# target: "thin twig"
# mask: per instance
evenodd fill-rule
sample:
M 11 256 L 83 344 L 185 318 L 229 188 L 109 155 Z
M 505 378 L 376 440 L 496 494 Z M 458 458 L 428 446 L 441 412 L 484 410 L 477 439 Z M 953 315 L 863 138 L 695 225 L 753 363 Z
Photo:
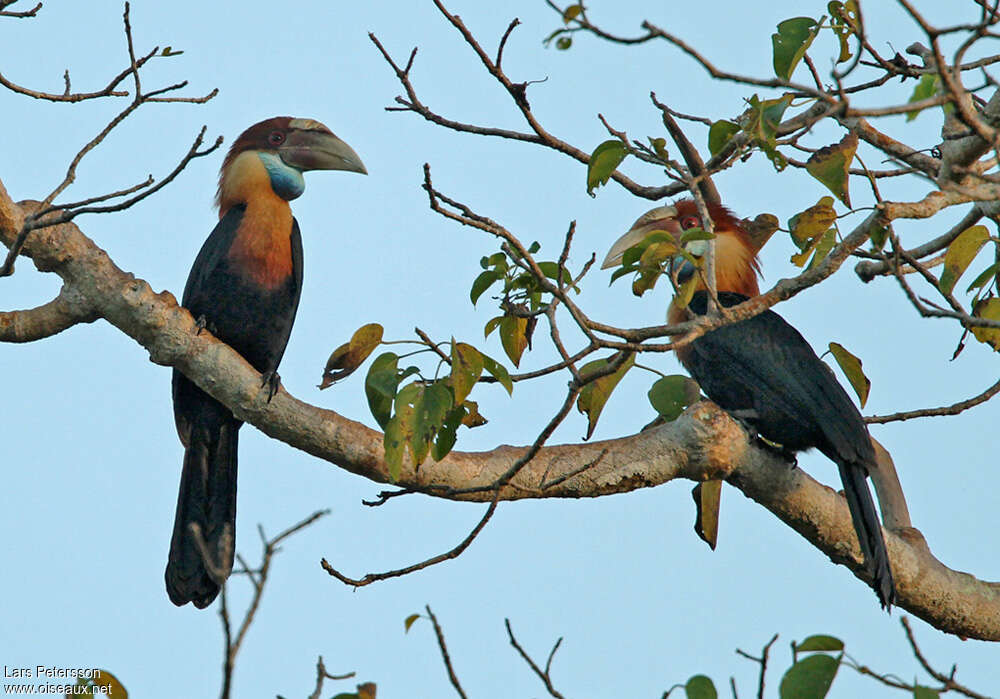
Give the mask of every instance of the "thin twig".
M 359 579 L 349 578 L 333 568 L 324 557 L 321 561 L 321 565 L 327 573 L 345 584 L 356 588 L 368 585 L 375 582 L 409 574 L 457 557 L 469 546 L 482 530 L 493 515 L 498 505 L 499 489 L 493 499 L 482 518 L 465 539 L 456 546 L 448 551 L 425 560 L 419 563 L 402 568 L 381 573 L 370 573 Z
M 432 624 L 435 632 L 438 644 L 451 684 L 462 699 L 469 699 L 463 689 L 455 672 L 448 652 L 443 632 L 436 618 L 428 604 L 425 609 Z

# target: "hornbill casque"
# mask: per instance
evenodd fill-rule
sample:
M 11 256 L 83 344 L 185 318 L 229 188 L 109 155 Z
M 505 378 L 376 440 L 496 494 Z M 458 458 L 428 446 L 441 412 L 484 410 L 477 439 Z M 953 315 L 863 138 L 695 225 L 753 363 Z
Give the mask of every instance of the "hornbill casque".
M 218 338 L 240 353 L 264 378 L 269 400 L 280 385 L 276 370 L 287 345 L 302 289 L 303 254 L 299 228 L 288 202 L 304 193 L 304 170 L 340 170 L 368 174 L 358 155 L 319 121 L 278 116 L 252 125 L 231 146 L 221 168 L 217 197 L 220 220 L 203 245 L 194 262 L 184 290 L 182 305 Z M 178 370 L 173 371 L 172 390 L 176 427 L 185 450 L 174 526 L 165 576 L 168 598 L 177 606 L 192 602 L 200 609 L 212 603 L 232 569 L 235 546 L 238 432 L 242 424 L 227 408 L 198 387 Z M 199 534 L 205 550 L 197 544 Z
M 846 499 L 871 583 L 883 608 L 890 608 L 895 598 L 894 582 L 879 521 L 866 478 L 877 465 L 875 450 L 861 415 L 828 366 L 818 358 L 801 334 L 775 312 L 767 310 L 757 316 L 712 330 L 676 352 L 679 360 L 710 399 L 764 437 L 790 453 L 815 448 L 838 465 Z M 730 210 L 712 202 L 708 206 L 715 233 L 715 269 L 718 298 L 721 305 L 729 308 L 759 294 L 758 281 L 759 265 L 751 238 Z M 613 245 L 602 265 L 606 268 L 619 265 L 625 251 L 654 231 L 669 231 L 678 242 L 684 230 L 703 227 L 694 201 L 689 199 L 648 211 Z M 687 310 L 672 302 L 668 315 L 671 324 L 688 320 L 688 310 L 700 316 L 707 312 L 708 296 L 704 282 L 699 282 Z M 696 269 L 680 255 L 674 261 L 680 282 L 690 278 Z M 707 241 L 697 241 L 687 244 L 688 251 L 698 257 L 706 253 Z

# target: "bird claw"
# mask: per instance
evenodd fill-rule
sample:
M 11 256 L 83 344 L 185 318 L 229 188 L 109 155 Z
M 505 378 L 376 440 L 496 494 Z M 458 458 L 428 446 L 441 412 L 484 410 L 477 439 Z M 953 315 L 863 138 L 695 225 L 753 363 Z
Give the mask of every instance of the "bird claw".
M 261 387 L 267 387 L 267 402 L 270 403 L 272 399 L 277 392 L 280 386 L 280 375 L 275 371 L 270 371 L 262 375 Z
M 798 466 L 796 453 L 784 446 L 770 441 L 760 435 L 754 423 L 759 417 L 758 411 L 751 409 L 740 410 L 730 411 L 730 415 L 741 425 L 748 434 L 749 439 L 758 446 L 787 462 L 793 469 Z
M 208 329 L 213 335 L 217 334 L 215 324 L 208 320 L 204 314 L 197 316 L 196 323 L 196 329 L 197 327 L 196 335 L 200 335 L 203 330 Z

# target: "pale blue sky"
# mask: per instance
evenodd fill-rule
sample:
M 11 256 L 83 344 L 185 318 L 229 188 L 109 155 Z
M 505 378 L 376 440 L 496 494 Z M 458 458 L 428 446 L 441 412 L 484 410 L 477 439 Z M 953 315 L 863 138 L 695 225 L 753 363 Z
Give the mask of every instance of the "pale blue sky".
M 542 659 L 559 636 L 565 639 L 553 665 L 557 686 L 567 697 L 656 696 L 695 673 L 708 673 L 722 690 L 735 674 L 743 697 L 755 692 L 756 666 L 733 655 L 736 646 L 755 652 L 777 631 L 774 668 L 788 666 L 788 642 L 818 632 L 845 638 L 852 657 L 908 679 L 918 672 L 895 613 L 882 614 L 872 591 L 735 490 L 725 489 L 719 547 L 713 553 L 693 535 L 690 482 L 595 500 L 506 504 L 462 557 L 411 576 L 351 591 L 319 569 L 321 556 L 350 576 L 399 567 L 453 547 L 480 518 L 482 507 L 411 496 L 374 510 L 360 504 L 382 488 L 245 428 L 241 436 L 238 550 L 256 560 L 258 522 L 272 534 L 320 508 L 333 514 L 287 543 L 238 663 L 235 697 L 304 696 L 313 689 L 315 657 L 322 653 L 329 669 L 378 683 L 380 698 L 451 695 L 429 624 L 403 634 L 403 618 L 430 603 L 444 626 L 455 666 L 471 697 L 543 696 L 544 689 L 507 644 L 502 618 L 509 617 L 528 651 Z M 431 214 L 421 184 L 423 162 L 431 162 L 436 186 L 556 255 L 570 219 L 578 222 L 573 265 L 600 253 L 650 205 L 611 185 L 589 198 L 582 165 L 536 147 L 446 132 L 412 115 L 383 112 L 401 90 L 366 34 L 373 30 L 399 61 L 419 45 L 413 77 L 426 105 L 459 120 L 523 129 L 513 105 L 431 3 L 135 1 L 131 13 L 138 51 L 169 44 L 183 55 L 151 62 L 143 83 L 149 87 L 190 79 L 190 95 L 221 89 L 206 106 L 151 105 L 142 109 L 84 163 L 67 198 L 79 199 L 168 172 L 202 125 L 229 142 L 251 122 L 281 114 L 320 119 L 356 149 L 371 174 L 310 173 L 304 197 L 294 203 L 305 246 L 305 290 L 281 375 L 291 394 L 371 425 L 359 375 L 322 393 L 315 388 L 328 353 L 365 322 L 381 322 L 392 339 L 407 337 L 415 324 L 442 340 L 452 336 L 482 346 L 482 325 L 494 314 L 485 297 L 474 310 L 467 299 L 480 256 L 496 251 L 496 242 Z M 182 454 L 169 406 L 169 372 L 118 331 L 101 321 L 28 346 L 0 345 L 0 371 L 4 377 L 3 462 L 0 665 L 106 666 L 138 697 L 215 696 L 219 687 L 222 641 L 217 613 L 170 605 L 162 581 Z M 569 53 L 543 49 L 541 41 L 560 21 L 542 2 L 488 3 L 450 3 L 492 52 L 512 16 L 523 20 L 506 48 L 506 66 L 513 80 L 547 80 L 528 89 L 534 112 L 551 131 L 587 151 L 607 138 L 596 112 L 635 137 L 663 135 L 649 90 L 681 111 L 721 118 L 738 114 L 749 89 L 713 82 L 685 56 L 667 46 L 612 47 L 581 36 Z M 890 280 L 861 285 L 847 264 L 834 279 L 778 308 L 818 348 L 837 340 L 861 357 L 873 384 L 867 415 L 948 403 L 976 394 L 996 378 L 996 355 L 972 342 L 957 361 L 948 361 L 960 333 L 945 321 L 920 321 Z M 989 580 L 1000 577 L 995 486 L 996 404 L 956 417 L 877 427 L 872 431 L 893 453 L 916 525 L 945 564 Z M 178 295 L 196 253 L 216 219 L 211 205 L 222 152 L 194 162 L 167 190 L 122 215 L 81 217 L 77 223 L 124 269 Z M 0 72 L 20 84 L 59 92 L 68 66 L 77 90 L 97 89 L 125 65 L 120 3 L 47 3 L 37 19 L 0 22 Z M 770 70 L 770 34 L 781 19 L 825 10 L 825 3 L 648 3 L 596 2 L 591 17 L 624 34 L 649 17 L 733 70 L 767 76 Z M 0 91 L 4 128 L 0 175 L 14 198 L 41 198 L 60 180 L 70 156 L 121 107 L 113 101 L 53 106 Z M 476 390 L 489 426 L 459 433 L 459 450 L 528 443 L 564 399 L 561 379 L 516 388 L 513 400 L 493 385 Z M 819 185 L 792 171 L 779 176 L 757 156 L 717 180 L 724 199 L 740 216 L 772 211 L 783 221 L 826 193 Z M 924 651 L 943 669 L 957 661 L 960 679 L 986 693 L 997 690 L 995 645 L 949 638 L 916 621 Z M 604 273 L 592 272 L 580 301 L 596 317 L 629 326 L 660 323 L 667 303 L 664 289 L 636 301 L 624 282 L 609 289 Z M 651 377 L 634 371 L 608 404 L 594 438 L 631 434 L 653 416 L 644 396 Z M 59 281 L 21 260 L 15 277 L 0 281 L 0 309 L 32 307 L 55 296 Z M 871 7 L 866 18 L 882 49 L 888 39 L 898 51 L 921 37 L 895 10 Z M 765 286 L 792 274 L 790 242 L 778 235 L 764 252 Z M 917 148 L 936 145 L 937 114 L 926 113 L 906 128 L 897 116 L 891 127 Z M 873 684 L 844 671 L 834 688 L 838 697 L 878 696 Z M 820 455 L 804 455 L 800 465 L 839 489 L 835 468 Z M 892 182 L 882 189 L 887 197 L 918 198 L 927 186 Z M 553 441 L 578 441 L 586 422 L 574 413 Z M 949 220 L 898 229 L 908 242 L 945 228 Z M 657 171 L 626 164 L 628 173 L 657 185 Z M 645 361 L 676 373 L 676 361 L 666 355 Z M 911 83 L 890 85 L 891 99 L 906 99 Z M 327 695 L 354 689 L 354 681 L 327 685 Z M 538 351 L 521 366 L 542 366 L 548 355 Z M 840 134 L 821 129 L 815 145 L 836 140 Z M 237 580 L 233 599 L 244 600 L 249 585 Z M 501 355 L 495 334 L 485 350 Z

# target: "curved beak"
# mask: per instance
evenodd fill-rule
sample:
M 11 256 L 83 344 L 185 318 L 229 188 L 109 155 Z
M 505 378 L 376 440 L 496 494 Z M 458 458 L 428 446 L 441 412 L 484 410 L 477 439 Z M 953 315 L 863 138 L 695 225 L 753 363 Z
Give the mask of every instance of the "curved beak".
M 606 269 L 618 266 L 621 262 L 625 251 L 641 242 L 649 232 L 645 226 L 637 228 L 632 228 L 613 243 L 606 256 L 602 264 L 601 268 Z
M 602 269 L 612 268 L 620 264 L 625 251 L 643 241 L 645 237 L 655 230 L 673 230 L 670 225 L 670 221 L 676 218 L 677 213 L 675 208 L 671 206 L 663 206 L 651 210 L 640 217 L 627 232 L 613 243 L 602 264 Z
M 350 146 L 330 132 L 314 129 L 299 129 L 290 132 L 285 142 L 278 150 L 278 154 L 285 163 L 301 171 L 314 170 L 339 170 L 367 174 L 367 170 L 360 158 Z

